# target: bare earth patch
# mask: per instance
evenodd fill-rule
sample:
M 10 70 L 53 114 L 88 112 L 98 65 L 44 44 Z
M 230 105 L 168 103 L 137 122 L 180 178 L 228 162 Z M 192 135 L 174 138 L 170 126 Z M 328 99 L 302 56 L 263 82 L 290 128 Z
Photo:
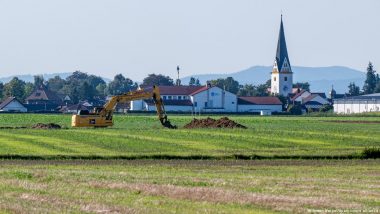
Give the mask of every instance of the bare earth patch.
M 70 201 L 64 200 L 60 198 L 51 197 L 51 196 L 47 197 L 35 194 L 34 194 L 25 193 L 21 194 L 20 199 L 30 201 L 32 201 L 36 204 L 50 204 L 54 206 L 55 208 L 60 207 L 62 211 L 63 210 L 68 210 L 73 207 L 79 205 L 82 212 L 101 213 L 137 213 L 136 210 L 128 208 L 123 207 L 123 208 L 112 206 L 108 206 L 104 204 L 90 203 L 81 202 L 75 201 Z M 38 210 L 35 211 L 39 212 Z

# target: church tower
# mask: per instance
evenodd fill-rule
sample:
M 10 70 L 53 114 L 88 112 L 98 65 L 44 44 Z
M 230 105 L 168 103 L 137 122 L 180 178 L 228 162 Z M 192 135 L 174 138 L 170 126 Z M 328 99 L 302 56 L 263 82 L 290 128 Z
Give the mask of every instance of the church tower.
M 271 75 L 271 93 L 286 96 L 290 93 L 292 93 L 293 79 L 293 74 L 290 63 L 287 50 L 284 31 L 283 23 L 281 14 L 281 21 L 278 41 L 275 61 L 273 67 Z

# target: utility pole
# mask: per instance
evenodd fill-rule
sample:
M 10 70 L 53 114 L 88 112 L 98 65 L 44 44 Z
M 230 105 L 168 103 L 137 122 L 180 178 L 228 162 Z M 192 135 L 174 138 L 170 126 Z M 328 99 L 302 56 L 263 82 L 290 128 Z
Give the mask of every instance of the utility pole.
M 179 76 L 180 67 L 178 65 L 177 68 L 177 76 L 176 85 L 179 86 L 181 85 L 181 82 Z

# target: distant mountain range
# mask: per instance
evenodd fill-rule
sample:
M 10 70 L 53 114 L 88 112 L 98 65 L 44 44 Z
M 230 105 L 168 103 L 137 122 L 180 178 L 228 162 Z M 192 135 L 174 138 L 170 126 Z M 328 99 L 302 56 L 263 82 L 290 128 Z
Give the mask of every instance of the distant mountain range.
M 319 67 L 309 67 L 293 66 L 292 68 L 294 73 L 293 76 L 294 82 L 309 82 L 311 86 L 311 91 L 316 92 L 323 92 L 328 93 L 331 89 L 332 84 L 337 93 L 344 93 L 348 91 L 348 86 L 350 82 L 355 82 L 358 86 L 362 87 L 365 80 L 365 73 L 363 72 L 346 67 L 341 66 Z M 198 78 L 203 85 L 207 80 L 211 80 L 221 78 L 232 77 L 241 84 L 253 84 L 255 85 L 264 83 L 270 79 L 270 73 L 272 69 L 272 66 L 254 66 L 247 69 L 233 73 L 223 74 L 210 74 L 192 75 L 193 77 Z M 187 84 L 189 81 L 191 76 L 189 76 L 181 79 L 182 83 Z
M 26 82 L 34 82 L 34 77 L 35 75 L 28 74 L 26 75 L 15 75 L 6 77 L 2 77 L 0 78 L 0 82 L 6 83 L 8 82 L 15 77 L 17 77 L 21 80 L 25 81 Z M 59 76 L 63 79 L 65 79 L 72 74 L 72 72 L 68 72 L 66 73 L 61 73 L 43 74 L 37 74 L 43 76 L 45 80 L 47 80 L 51 78 L 54 78 L 55 76 Z M 102 77 L 105 82 L 107 82 L 111 81 L 110 79 Z
M 348 91 L 348 86 L 350 82 L 354 82 L 362 88 L 365 78 L 365 73 L 363 72 L 346 67 L 341 66 L 319 67 L 309 67 L 293 66 L 292 68 L 294 73 L 293 77 L 295 82 L 309 82 L 311 86 L 311 90 L 314 92 L 323 92 L 328 93 L 331 89 L 332 84 L 337 93 L 344 93 Z M 232 77 L 241 84 L 260 84 L 264 83 L 270 78 L 271 66 L 254 66 L 247 69 L 233 73 L 223 74 L 202 74 L 200 75 L 194 74 L 193 77 L 198 78 L 202 84 L 205 84 L 207 80 L 211 80 L 221 78 Z M 52 78 L 57 75 L 64 79 L 73 73 L 53 73 L 51 74 L 42 74 L 45 80 Z M 19 78 L 27 82 L 34 82 L 34 75 L 15 75 Z M 0 78 L 0 82 L 7 83 L 15 76 L 6 77 Z M 189 82 L 191 75 L 181 79 L 182 83 L 186 84 Z M 107 82 L 111 81 L 110 79 L 102 77 Z

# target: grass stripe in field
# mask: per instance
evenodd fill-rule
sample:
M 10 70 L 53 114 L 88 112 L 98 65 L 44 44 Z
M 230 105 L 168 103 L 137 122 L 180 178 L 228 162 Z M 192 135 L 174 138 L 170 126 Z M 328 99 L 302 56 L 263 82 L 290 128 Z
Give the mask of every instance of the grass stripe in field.
M 108 132 L 104 132 L 106 133 L 96 133 L 96 135 L 104 135 L 114 137 L 120 137 L 124 139 L 132 138 L 144 141 L 150 141 L 154 142 L 168 144 L 166 145 L 170 146 L 170 144 L 175 144 L 172 146 L 180 146 L 185 148 L 183 149 L 190 149 L 198 151 L 203 150 L 211 150 L 215 149 L 216 150 L 221 148 L 213 145 L 207 145 L 202 142 L 203 141 L 186 140 L 182 137 L 183 138 L 174 138 L 174 136 L 168 137 L 147 136 L 147 134 L 143 135 L 139 135 L 128 133 L 124 134 Z M 84 131 L 80 131 L 83 132 L 88 133 L 90 132 Z M 200 144 L 203 144 L 201 148 Z
M 89 146 L 86 144 L 68 140 L 63 138 L 51 137 L 44 136 L 38 135 L 23 134 L 17 133 L 8 133 L 7 136 L 11 137 L 11 138 L 29 142 L 29 144 L 39 145 L 48 148 L 53 149 L 57 153 L 62 154 L 60 153 L 69 154 L 95 154 L 99 153 L 103 154 L 109 151 L 102 149 L 95 146 Z M 41 134 L 41 132 L 46 130 L 39 130 L 32 134 Z M 4 136 L 1 132 L 0 135 Z
M 35 154 L 45 154 L 52 155 L 57 153 L 57 151 L 53 149 L 47 148 L 43 146 L 34 144 L 33 143 L 21 140 L 13 139 L 6 136 L 0 134 L 0 154 L 22 154 L 26 155 L 30 154 L 34 155 Z
M 261 135 L 263 134 L 252 135 L 254 134 L 250 135 L 251 139 L 263 139 L 268 141 L 277 142 L 282 142 L 288 145 L 290 145 L 286 143 L 297 143 L 302 145 L 306 144 L 307 145 L 314 145 L 318 146 L 318 144 L 321 145 L 330 145 L 331 143 L 315 140 L 312 141 L 303 139 L 290 138 L 286 138 L 278 136 L 268 135 Z M 218 133 L 214 135 L 219 136 L 227 136 L 227 137 L 231 136 L 238 137 L 238 138 L 243 136 L 242 135 L 241 133 L 236 134 L 234 133 L 228 133 L 218 132 Z M 191 132 L 195 132 L 198 134 L 205 134 L 204 132 L 200 131 L 193 131 Z M 280 137 L 280 138 L 276 138 L 279 137 Z

